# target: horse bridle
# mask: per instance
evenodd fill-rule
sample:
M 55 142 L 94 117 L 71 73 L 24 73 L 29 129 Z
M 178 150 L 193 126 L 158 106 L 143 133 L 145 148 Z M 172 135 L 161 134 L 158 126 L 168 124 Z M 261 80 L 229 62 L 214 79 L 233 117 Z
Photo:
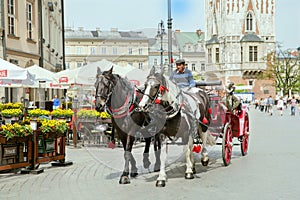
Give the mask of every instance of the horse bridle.
M 108 106 L 109 104 L 109 101 L 114 91 L 115 87 L 114 80 L 110 79 L 109 79 L 104 75 L 100 75 L 108 80 L 108 84 L 104 84 L 102 81 L 101 84 L 102 84 L 107 87 L 108 93 L 107 95 L 103 96 L 103 94 L 100 95 L 96 94 L 96 98 L 99 97 L 103 97 L 105 100 L 105 107 L 108 107 L 108 109 L 106 109 L 109 114 L 115 118 L 120 118 L 124 116 L 133 111 L 133 109 L 135 105 L 135 103 L 133 102 L 135 98 L 135 93 L 128 93 L 128 94 L 123 105 L 121 107 L 117 108 L 113 108 L 110 106 Z M 129 96 L 133 95 L 131 102 Z M 98 91 L 98 86 L 96 87 L 96 91 Z M 129 88 L 130 89 L 126 83 L 125 86 Z M 125 81 L 121 82 L 124 83 L 124 82 Z M 98 83 L 99 86 L 100 83 Z
M 107 104 L 109 99 L 113 92 L 113 80 L 111 80 L 104 75 L 98 75 L 97 80 L 100 78 L 101 78 L 101 80 L 104 78 L 108 81 L 108 84 L 103 83 L 103 81 L 99 81 L 98 82 L 96 89 L 96 93 L 95 98 L 100 98 L 98 97 L 105 99 L 105 105 Z M 98 92 L 99 84 L 103 84 L 106 88 L 107 86 L 107 90 L 111 92 L 107 93 L 109 94 L 105 93 L 103 94 L 107 94 L 105 96 L 102 94 L 98 95 L 97 90 Z
M 150 76 L 146 79 L 148 79 L 147 83 L 149 80 L 154 80 L 154 81 L 159 83 L 159 86 L 157 90 L 154 95 L 154 96 L 149 95 L 151 94 L 145 94 L 144 92 L 144 95 L 146 95 L 150 98 L 151 102 L 152 103 L 156 103 L 155 100 L 160 96 L 158 95 L 162 95 L 163 91 L 162 92 L 161 88 L 166 88 L 163 84 L 163 82 L 159 80 L 154 76 Z

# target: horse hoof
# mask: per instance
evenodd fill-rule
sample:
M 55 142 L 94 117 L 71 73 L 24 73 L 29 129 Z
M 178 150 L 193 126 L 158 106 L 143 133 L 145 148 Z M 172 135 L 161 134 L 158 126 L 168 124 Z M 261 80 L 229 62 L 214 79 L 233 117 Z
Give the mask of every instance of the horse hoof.
M 167 181 L 163 180 L 157 180 L 156 185 L 156 187 L 165 187 L 166 183 L 165 182 Z
M 193 173 L 185 173 L 185 179 L 194 179 L 194 177 Z
M 204 166 L 208 166 L 209 160 L 209 159 L 205 161 L 203 160 L 201 160 L 202 165 Z
M 196 175 L 196 171 L 195 167 L 192 169 L 194 175 L 195 173 Z
M 119 184 L 130 184 L 130 180 L 128 176 L 121 176 L 119 182 Z
M 131 174 L 130 172 L 130 176 L 134 178 L 134 177 L 138 176 L 138 172 L 132 172 Z

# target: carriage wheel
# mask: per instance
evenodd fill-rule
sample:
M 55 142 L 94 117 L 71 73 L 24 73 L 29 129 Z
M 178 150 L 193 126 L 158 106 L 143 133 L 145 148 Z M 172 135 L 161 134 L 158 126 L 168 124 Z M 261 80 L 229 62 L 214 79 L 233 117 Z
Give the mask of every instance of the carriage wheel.
M 247 113 L 245 116 L 245 122 L 243 136 L 241 143 L 241 150 L 242 156 L 245 156 L 246 155 L 248 151 L 249 135 L 248 133 L 249 129 L 249 121 Z
M 224 128 L 224 132 L 222 142 L 222 152 L 223 162 L 225 166 L 228 166 L 230 164 L 232 152 L 232 146 L 233 148 L 232 141 L 232 132 L 231 127 L 229 123 L 226 123 Z

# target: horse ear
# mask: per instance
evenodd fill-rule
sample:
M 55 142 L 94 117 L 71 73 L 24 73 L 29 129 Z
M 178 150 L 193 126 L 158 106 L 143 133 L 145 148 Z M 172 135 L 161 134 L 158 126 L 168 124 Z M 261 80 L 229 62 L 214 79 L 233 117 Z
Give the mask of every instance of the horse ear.
M 97 67 L 97 75 L 100 75 L 101 73 L 101 68 L 99 67 Z
M 155 73 L 155 67 L 153 66 L 150 71 L 149 75 L 154 75 Z
M 112 74 L 113 70 L 113 65 L 110 70 L 107 72 L 110 74 Z

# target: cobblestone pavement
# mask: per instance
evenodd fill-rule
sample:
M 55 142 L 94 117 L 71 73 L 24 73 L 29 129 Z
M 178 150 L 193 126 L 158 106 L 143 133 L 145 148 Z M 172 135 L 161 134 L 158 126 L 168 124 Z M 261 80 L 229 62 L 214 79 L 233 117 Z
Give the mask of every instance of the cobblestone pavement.
M 174 200 L 183 199 L 220 199 L 225 197 L 231 199 L 298 199 L 300 192 L 296 187 L 300 177 L 297 170 L 300 163 L 300 158 L 297 153 L 300 149 L 298 144 L 299 138 L 295 133 L 299 131 L 299 116 L 291 117 L 286 109 L 285 116 L 281 117 L 277 115 L 269 116 L 256 110 L 250 110 L 250 127 L 253 131 L 250 137 L 250 147 L 248 156 L 242 157 L 240 151 L 240 146 L 234 146 L 232 162 L 228 167 L 223 167 L 221 146 L 217 145 L 209 148 L 210 163 L 208 167 L 203 167 L 200 162 L 200 155 L 196 154 L 196 167 L 197 173 L 194 180 L 184 180 L 185 165 L 182 146 L 174 145 L 169 145 L 168 165 L 167 169 L 168 179 L 166 188 L 155 188 L 155 181 L 158 174 L 153 171 L 154 153 L 149 154 L 152 162 L 150 170 L 142 168 L 142 143 L 137 144 L 133 151 L 139 170 L 139 176 L 131 180 L 131 184 L 121 186 L 118 182 L 123 168 L 123 149 L 119 147 L 114 149 L 103 147 L 87 147 L 75 148 L 71 146 L 67 146 L 67 160 L 73 161 L 73 165 L 62 167 L 54 167 L 49 163 L 39 166 L 44 168 L 44 172 L 38 175 L 30 174 L 26 175 L 18 173 L 0 173 L 0 199 L 102 199 L 170 199 Z M 282 126 L 289 126 L 287 133 Z M 288 138 L 283 137 L 283 134 L 293 136 Z M 291 149 L 287 148 L 291 143 Z M 281 141 L 288 140 L 288 143 Z

